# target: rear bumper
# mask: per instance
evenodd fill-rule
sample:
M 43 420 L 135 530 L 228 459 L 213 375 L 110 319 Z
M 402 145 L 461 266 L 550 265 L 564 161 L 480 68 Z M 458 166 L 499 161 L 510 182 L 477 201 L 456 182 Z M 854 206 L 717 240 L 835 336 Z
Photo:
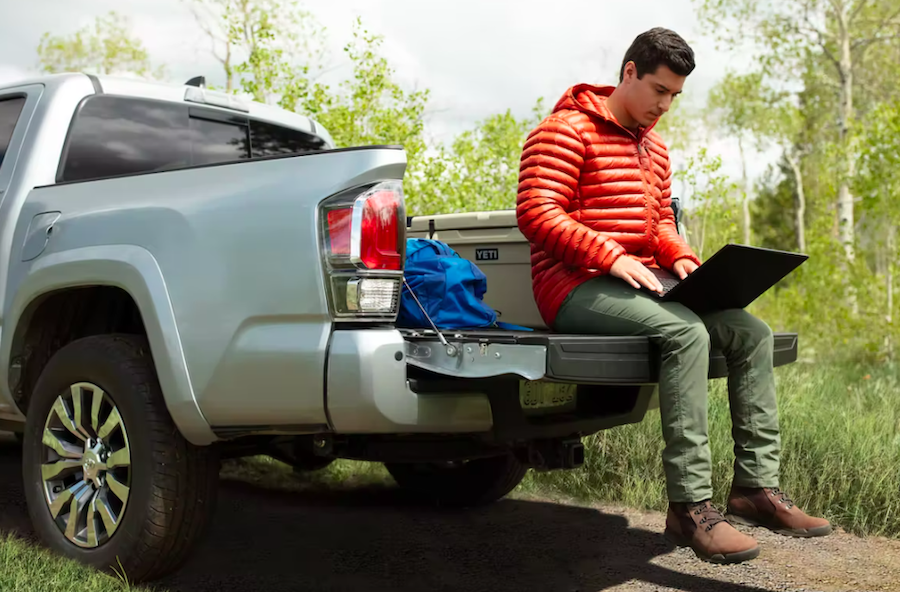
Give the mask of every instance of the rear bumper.
M 492 418 L 490 402 L 485 394 L 468 391 L 452 391 L 433 396 L 421 396 L 411 390 L 407 379 L 406 342 L 396 329 L 337 330 L 332 335 L 328 357 L 326 404 L 330 427 L 338 434 L 416 434 L 439 433 L 483 433 L 491 430 Z
M 616 426 L 641 421 L 655 401 L 659 356 L 649 339 L 504 332 L 500 331 L 448 333 L 450 352 L 429 332 L 387 329 L 336 330 L 331 339 L 328 360 L 326 403 L 331 430 L 340 434 L 466 434 L 497 443 L 585 435 Z M 536 416 L 525 413 L 520 404 L 520 390 L 523 380 L 578 383 L 578 408 L 564 413 Z M 780 366 L 797 360 L 797 334 L 778 334 L 775 341 L 775 364 Z M 725 357 L 714 351 L 710 361 L 710 378 L 727 376 Z

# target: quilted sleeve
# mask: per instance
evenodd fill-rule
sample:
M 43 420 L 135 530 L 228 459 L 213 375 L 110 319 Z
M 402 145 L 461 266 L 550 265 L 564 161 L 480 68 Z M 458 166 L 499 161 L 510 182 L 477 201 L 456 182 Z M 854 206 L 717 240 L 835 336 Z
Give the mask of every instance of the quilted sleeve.
M 678 233 L 673 211 L 671 205 L 671 196 L 672 174 L 670 162 L 666 157 L 666 168 L 660 206 L 660 220 L 658 234 L 658 246 L 656 255 L 657 261 L 661 267 L 671 269 L 677 260 L 685 258 L 690 259 L 700 266 L 701 262 L 688 244 Z
M 615 260 L 625 253 L 625 249 L 614 240 L 574 220 L 569 214 L 571 201 L 576 197 L 580 174 L 584 163 L 585 147 L 576 130 L 567 122 L 559 118 L 551 117 L 546 119 L 530 134 L 525 143 L 521 159 L 517 200 L 517 218 L 519 229 L 531 244 L 535 245 L 554 259 L 570 266 L 597 270 L 607 275 Z

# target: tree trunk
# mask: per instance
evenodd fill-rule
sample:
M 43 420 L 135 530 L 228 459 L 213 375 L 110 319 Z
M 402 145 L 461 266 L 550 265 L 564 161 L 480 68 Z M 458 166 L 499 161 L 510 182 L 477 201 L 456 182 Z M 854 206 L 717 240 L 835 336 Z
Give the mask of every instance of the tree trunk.
M 889 358 L 893 358 L 893 346 L 892 342 L 893 330 L 893 285 L 895 253 L 895 238 L 896 228 L 894 224 L 890 224 L 887 233 L 887 258 L 886 281 L 886 291 L 887 295 L 886 304 L 886 319 L 887 330 L 885 340 L 886 351 Z
M 742 218 L 743 244 L 747 245 L 751 245 L 751 219 L 749 195 L 750 195 L 746 160 L 742 136 L 739 136 L 738 143 L 742 167 L 743 196 L 742 205 Z
M 223 61 L 223 64 L 226 75 L 226 92 L 231 93 L 233 89 L 233 69 L 231 63 L 231 57 L 232 45 L 230 40 L 226 40 L 226 55 Z
M 847 6 L 841 6 L 838 16 L 840 47 L 841 51 L 839 73 L 841 83 L 840 102 L 840 112 L 841 166 L 838 193 L 837 213 L 839 224 L 839 237 L 848 262 L 852 262 L 855 257 L 854 242 L 854 198 L 849 188 L 855 173 L 855 165 L 850 144 L 850 127 L 853 116 L 853 66 L 851 50 L 851 39 L 847 11 Z
M 805 228 L 805 212 L 806 206 L 802 172 L 800 168 L 800 164 L 797 160 L 790 152 L 786 152 L 786 157 L 795 177 L 796 192 L 795 193 L 795 227 L 798 251 L 802 253 L 806 251 Z

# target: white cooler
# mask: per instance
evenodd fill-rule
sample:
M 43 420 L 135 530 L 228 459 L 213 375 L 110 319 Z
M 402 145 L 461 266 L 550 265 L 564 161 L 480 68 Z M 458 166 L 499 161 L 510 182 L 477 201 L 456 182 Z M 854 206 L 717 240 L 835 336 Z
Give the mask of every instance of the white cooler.
M 487 291 L 483 300 L 496 311 L 500 321 L 540 330 L 548 329 L 541 318 L 533 297 L 531 274 L 530 246 L 517 227 L 515 210 L 494 211 L 412 217 L 408 223 L 407 238 L 432 238 L 448 245 L 463 257 L 476 264 L 487 277 Z

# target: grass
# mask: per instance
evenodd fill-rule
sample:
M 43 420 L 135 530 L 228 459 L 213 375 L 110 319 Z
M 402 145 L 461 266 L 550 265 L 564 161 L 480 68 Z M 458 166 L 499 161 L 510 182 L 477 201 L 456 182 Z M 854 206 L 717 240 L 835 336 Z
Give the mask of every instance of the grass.
M 334 491 L 349 490 L 365 487 L 385 487 L 394 484 L 382 464 L 376 463 L 341 460 L 336 461 L 326 468 L 318 471 L 295 473 L 289 465 L 267 456 L 257 456 L 223 462 L 220 478 L 248 482 L 263 488 L 301 492 L 310 491 Z
M 0 590 L 7 592 L 95 592 L 140 591 L 146 589 L 132 586 L 122 578 L 106 574 L 73 561 L 62 558 L 48 551 L 33 546 L 11 535 L 0 535 Z
M 823 515 L 850 532 L 862 535 L 879 535 L 900 538 L 900 368 L 886 365 L 876 370 L 853 366 L 823 368 L 796 364 L 777 370 L 780 420 L 782 431 L 782 487 L 809 513 Z M 665 510 L 666 504 L 661 455 L 663 445 L 658 411 L 651 411 L 642 423 L 608 430 L 586 438 L 586 464 L 578 470 L 541 473 L 531 471 L 515 493 L 581 501 L 606 502 L 640 509 Z M 322 471 L 298 476 L 282 463 L 263 457 L 228 463 L 222 474 L 266 486 L 295 490 L 342 488 L 391 482 L 386 472 L 379 464 L 339 461 Z M 710 401 L 710 442 L 713 460 L 713 482 L 716 501 L 722 508 L 731 482 L 733 461 L 730 416 L 724 379 L 711 382 Z

